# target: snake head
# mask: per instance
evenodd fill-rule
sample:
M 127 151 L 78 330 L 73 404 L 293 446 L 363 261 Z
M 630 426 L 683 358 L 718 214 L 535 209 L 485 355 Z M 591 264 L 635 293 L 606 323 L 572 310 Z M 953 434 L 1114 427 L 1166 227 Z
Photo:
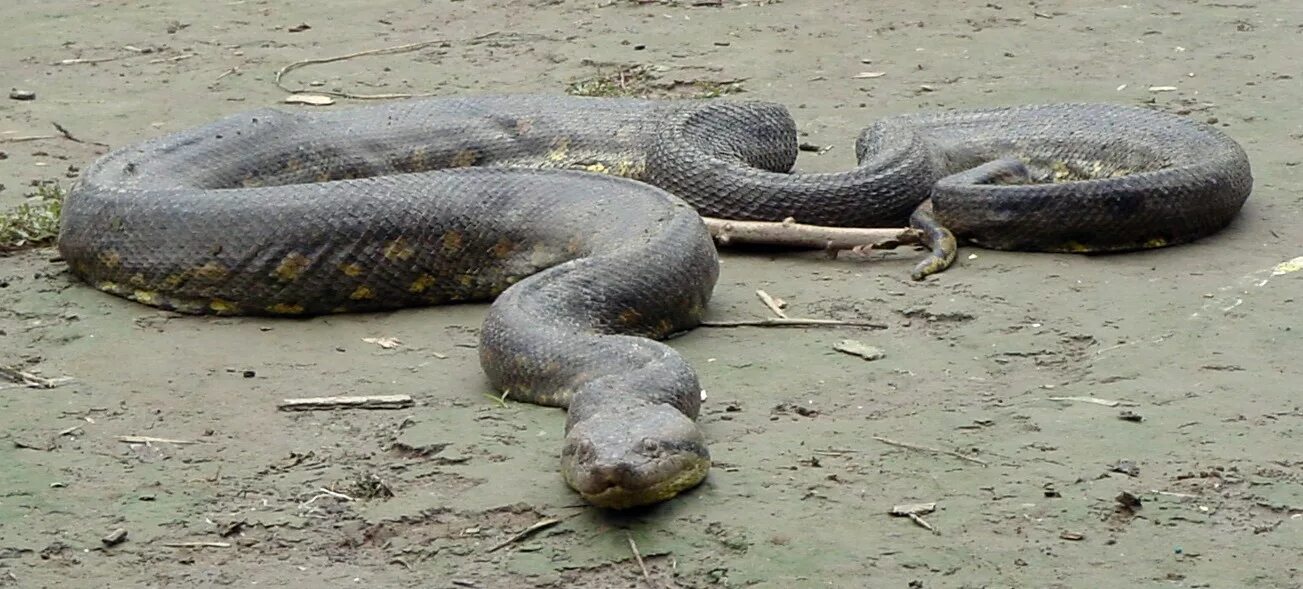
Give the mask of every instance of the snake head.
M 562 453 L 562 471 L 567 483 L 589 502 L 599 507 L 621 509 L 661 502 L 699 484 L 705 477 L 711 463 L 703 434 L 694 421 L 670 405 L 656 404 L 616 408 L 596 412 L 574 425 L 567 435 Z

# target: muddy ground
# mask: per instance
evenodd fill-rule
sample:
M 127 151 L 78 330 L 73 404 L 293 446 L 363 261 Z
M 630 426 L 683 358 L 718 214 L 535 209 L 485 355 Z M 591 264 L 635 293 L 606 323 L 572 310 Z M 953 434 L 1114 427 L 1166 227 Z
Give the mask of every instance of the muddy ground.
M 742 81 L 743 96 L 790 104 L 810 143 L 835 148 L 801 156 L 803 170 L 838 170 L 852 165 L 854 133 L 878 116 L 918 109 L 1075 100 L 1146 104 L 1217 124 L 1244 144 L 1254 163 L 1256 190 L 1233 227 L 1193 245 L 1107 258 L 965 250 L 953 269 L 921 284 L 908 280 L 913 250 L 829 260 L 818 255 L 726 251 L 711 319 L 763 318 L 757 288 L 787 300 L 791 316 L 876 320 L 886 329 L 699 329 L 673 342 L 697 367 L 709 395 L 702 419 L 717 463 L 702 488 L 655 509 L 613 517 L 582 507 L 556 474 L 562 412 L 490 399 L 473 350 L 482 305 L 296 321 L 182 318 L 105 295 L 73 282 L 48 248 L 0 258 L 0 364 L 50 378 L 73 377 L 55 388 L 0 388 L 0 586 L 52 586 L 791 587 L 1303 587 L 1303 412 L 1300 408 L 1303 273 L 1278 264 L 1303 255 L 1303 93 L 1298 66 L 1303 16 L 1291 0 L 960 3 L 834 0 L 725 2 L 720 6 L 592 0 L 357 2 L 6 0 L 0 51 L 2 86 L 36 92 L 29 102 L 0 97 L 0 205 L 15 206 L 42 180 L 64 184 L 105 149 L 282 101 L 274 72 L 292 61 L 441 38 L 447 44 L 299 70 L 287 83 L 329 90 L 449 94 L 504 91 L 564 92 L 571 84 L 623 65 L 645 65 L 663 80 Z M 409 394 L 417 406 L 395 411 L 280 412 L 282 398 L 333 394 Z M 887 356 L 871 363 L 832 349 L 845 338 L 881 347 Z M 895 504 L 936 502 L 921 524 L 886 513 Z M 56 121 L 74 137 L 12 142 L 21 135 L 58 135 Z M 876 437 L 951 451 L 949 455 L 889 445 Z M 128 443 L 121 436 L 147 436 L 185 442 Z M 510 542 L 513 536 L 551 518 L 560 522 Z M 126 540 L 107 548 L 101 538 L 120 527 Z M 1115 406 L 1050 397 L 1086 397 L 1125 402 Z M 363 338 L 397 338 L 389 350 Z

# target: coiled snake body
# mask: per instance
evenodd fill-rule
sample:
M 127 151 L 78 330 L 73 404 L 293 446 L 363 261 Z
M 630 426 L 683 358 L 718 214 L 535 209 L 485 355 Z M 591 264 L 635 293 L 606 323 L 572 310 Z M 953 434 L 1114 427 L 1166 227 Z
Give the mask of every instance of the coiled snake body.
M 739 220 L 784 220 L 835 226 L 897 226 L 911 220 L 930 232 L 937 253 L 917 271 L 921 276 L 950 264 L 954 247 L 943 227 L 979 245 L 1005 249 L 1088 252 L 1126 250 L 1187 242 L 1218 230 L 1232 220 L 1253 186 L 1247 157 L 1241 147 L 1214 128 L 1179 117 L 1131 107 L 1075 104 L 911 114 L 883 119 L 863 131 L 857 142 L 858 167 L 838 173 L 794 174 L 797 128 L 784 107 L 764 102 L 678 101 L 513 95 L 430 99 L 310 114 L 260 110 L 113 151 L 88 168 L 65 200 L 59 249 L 73 273 L 98 289 L 146 304 L 188 313 L 294 315 L 373 311 L 464 301 L 494 300 L 480 332 L 480 362 L 492 385 L 511 398 L 568 409 L 561 469 L 568 484 L 595 505 L 619 508 L 662 501 L 703 481 L 711 461 L 696 420 L 701 400 L 697 375 L 681 356 L 659 340 L 699 324 L 719 273 L 717 252 L 699 214 Z

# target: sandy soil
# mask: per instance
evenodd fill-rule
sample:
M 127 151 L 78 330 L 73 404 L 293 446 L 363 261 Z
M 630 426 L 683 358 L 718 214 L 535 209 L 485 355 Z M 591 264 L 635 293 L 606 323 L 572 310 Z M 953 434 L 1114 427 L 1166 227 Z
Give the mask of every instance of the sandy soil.
M 447 45 L 301 70 L 290 83 L 361 92 L 561 91 L 605 63 L 656 65 L 666 79 L 744 79 L 745 96 L 790 104 L 812 143 L 836 148 L 800 160 L 807 171 L 851 166 L 855 132 L 878 116 L 917 109 L 1085 99 L 1148 104 L 1219 124 L 1246 146 L 1255 166 L 1256 192 L 1233 227 L 1196 245 L 1103 258 L 964 250 L 959 265 L 932 281 L 909 282 L 910 251 L 831 261 L 817 255 L 726 251 L 712 319 L 762 317 L 757 288 L 787 300 L 791 315 L 874 320 L 887 329 L 700 329 L 673 342 L 697 367 L 710 395 L 702 418 L 718 464 L 701 489 L 655 509 L 613 517 L 581 507 L 556 474 L 562 412 L 490 399 L 473 348 L 483 306 L 287 321 L 177 318 L 74 284 L 48 248 L 0 258 L 0 364 L 73 381 L 53 389 L 0 389 L 0 587 L 104 586 L 741 587 L 1303 587 L 1303 412 L 1300 408 L 1303 272 L 1272 274 L 1275 265 L 1303 254 L 1303 91 L 1297 70 L 1303 15 L 1291 0 L 959 3 L 831 0 L 724 2 L 722 7 L 589 0 L 360 2 L 6 0 L 0 56 L 4 87 L 36 91 L 35 101 L 0 100 L 1 137 L 51 133 L 55 121 L 83 141 L 117 146 L 282 100 L 272 74 L 292 60 L 444 38 Z M 0 206 L 17 205 L 35 180 L 68 180 L 105 149 L 93 144 L 56 139 L 0 144 Z M 276 403 L 287 396 L 410 393 L 419 404 L 399 411 L 278 412 Z M 887 513 L 894 504 L 937 502 L 925 519 L 937 533 Z M 832 350 L 844 338 L 884 348 L 887 357 L 870 362 Z M 889 445 L 874 436 L 949 450 L 985 463 Z M 495 549 L 515 534 L 551 517 L 561 522 Z M 1091 397 L 1135 403 L 1112 406 L 1048 398 Z M 192 441 L 127 444 L 125 435 Z M 126 540 L 107 548 L 100 539 L 120 527 Z M 644 580 L 628 540 L 634 539 L 651 581 Z M 362 340 L 388 337 L 403 343 L 390 350 Z M 1130 510 L 1116 499 L 1126 491 L 1142 503 Z

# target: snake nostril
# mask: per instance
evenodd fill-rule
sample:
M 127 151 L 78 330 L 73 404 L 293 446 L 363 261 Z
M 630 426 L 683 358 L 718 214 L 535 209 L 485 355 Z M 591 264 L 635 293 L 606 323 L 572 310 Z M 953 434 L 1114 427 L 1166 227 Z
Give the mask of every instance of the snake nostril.
M 654 455 L 658 453 L 661 446 L 658 440 L 651 438 L 644 438 L 640 441 L 639 450 L 642 454 L 649 455 Z

